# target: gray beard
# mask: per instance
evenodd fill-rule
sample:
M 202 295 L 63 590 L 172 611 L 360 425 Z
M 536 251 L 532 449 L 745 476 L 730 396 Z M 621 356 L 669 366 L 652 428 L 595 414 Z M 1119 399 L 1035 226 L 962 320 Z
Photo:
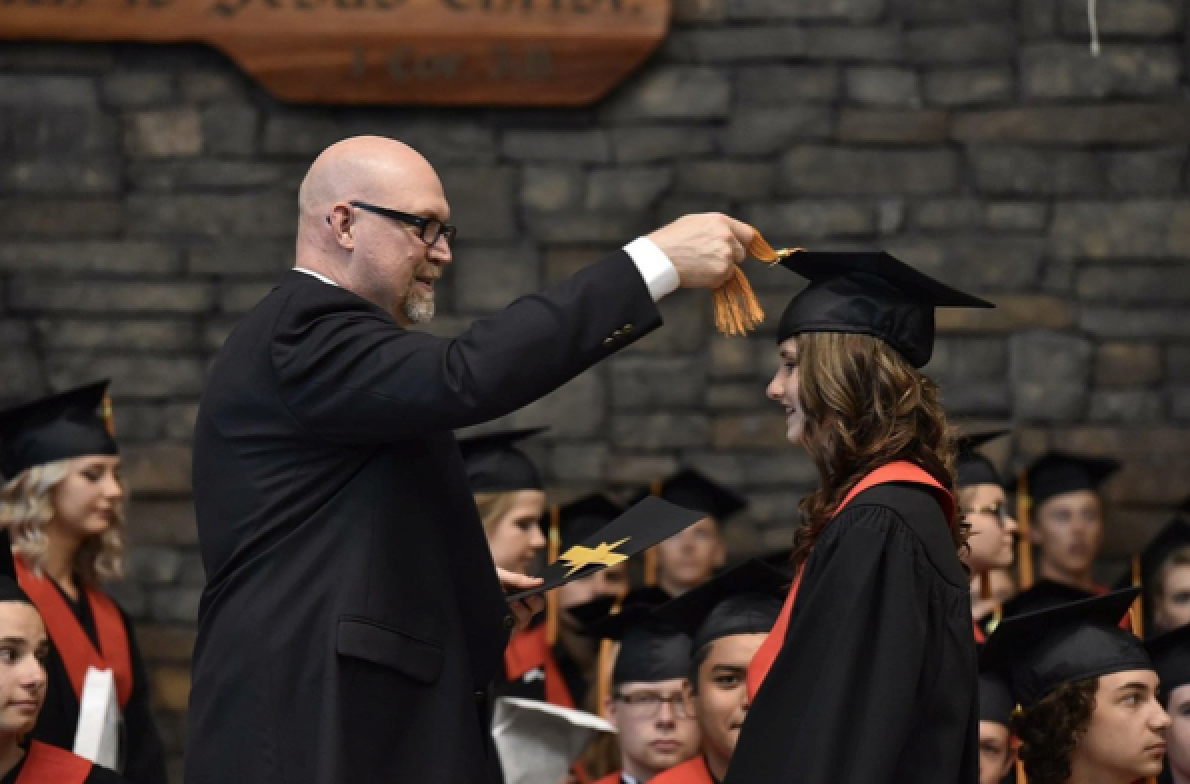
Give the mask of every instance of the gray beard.
M 411 291 L 404 301 L 402 308 L 404 314 L 410 323 L 417 324 L 425 323 L 431 320 L 435 314 L 435 302 L 433 294 L 426 296 Z

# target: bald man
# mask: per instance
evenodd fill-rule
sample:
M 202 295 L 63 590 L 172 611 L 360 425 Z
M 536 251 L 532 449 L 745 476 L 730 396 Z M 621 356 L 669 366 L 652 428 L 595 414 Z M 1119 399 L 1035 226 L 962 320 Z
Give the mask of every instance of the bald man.
M 449 203 L 433 167 L 414 150 L 391 139 L 352 138 L 330 147 L 315 161 L 301 187 L 295 268 L 232 332 L 213 365 L 195 425 L 193 474 L 199 542 L 207 579 L 200 606 L 186 750 L 186 784 L 483 784 L 499 775 L 487 730 L 487 689 L 500 668 L 509 632 L 540 606 L 506 603 L 504 591 L 533 583 L 494 568 L 452 430 L 510 413 L 544 395 L 662 324 L 655 302 L 679 286 L 713 288 L 726 282 L 753 230 L 723 215 L 686 216 L 608 256 L 547 291 L 521 299 L 452 340 L 407 328 L 434 315 L 435 284 L 453 259 Z

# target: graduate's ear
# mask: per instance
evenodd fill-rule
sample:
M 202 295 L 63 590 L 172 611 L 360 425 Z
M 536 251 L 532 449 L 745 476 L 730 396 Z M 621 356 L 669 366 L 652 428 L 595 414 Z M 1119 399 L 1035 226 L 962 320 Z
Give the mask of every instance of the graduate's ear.
M 618 721 L 617 708 L 616 702 L 610 694 L 604 698 L 602 707 L 603 715 L 607 720 L 611 724 L 618 730 L 620 729 Z
M 353 214 L 350 205 L 343 203 L 337 203 L 332 209 L 326 220 L 335 238 L 336 243 L 345 250 L 354 250 L 355 244 L 353 233 Z

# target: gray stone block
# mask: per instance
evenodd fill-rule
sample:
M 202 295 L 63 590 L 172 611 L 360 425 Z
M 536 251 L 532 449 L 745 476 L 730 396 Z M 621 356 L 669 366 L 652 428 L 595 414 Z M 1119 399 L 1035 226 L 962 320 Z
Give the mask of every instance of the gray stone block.
M 1162 380 L 1162 360 L 1160 347 L 1143 343 L 1123 342 L 1113 342 L 1099 345 L 1096 350 L 1094 380 L 1095 386 L 1121 386 L 1150 384 Z
M 274 287 L 273 282 L 257 282 L 247 283 L 237 282 L 220 284 L 215 292 L 214 301 L 216 309 L 221 313 L 234 314 L 242 314 L 246 313 L 256 306 Z
M 889 67 L 854 67 L 846 70 L 844 74 L 846 98 L 852 103 L 874 106 L 915 108 L 922 104 L 917 75 L 912 69 Z
M 266 155 L 291 156 L 310 161 L 328 146 L 342 139 L 345 135 L 339 124 L 329 112 L 299 111 L 293 110 L 284 112 L 270 112 L 265 122 L 262 149 Z
M 1092 390 L 1090 402 L 1089 417 L 1090 422 L 1155 422 L 1163 420 L 1164 402 L 1161 393 L 1149 390 L 1125 389 Z
M 783 151 L 795 142 L 803 140 L 821 140 L 829 137 L 832 126 L 832 113 L 828 107 L 799 107 L 740 110 L 733 113 L 728 124 L 725 145 L 728 155 L 767 155 Z
M 149 275 L 174 275 L 181 271 L 180 254 L 178 249 L 166 243 L 153 242 L 92 240 L 76 242 L 66 241 L 6 242 L 0 245 L 0 269 L 11 272 L 65 272 L 69 273 L 94 272 Z
M 1046 228 L 1049 214 L 1049 205 L 1038 203 L 1014 202 L 999 202 L 986 205 L 985 212 L 985 224 L 989 229 L 1028 232 L 1042 231 Z
M 524 168 L 522 172 L 519 196 L 519 203 L 527 208 L 549 212 L 575 206 L 580 203 L 584 190 L 584 176 L 582 171 L 576 167 L 532 165 Z
M 1103 154 L 1106 161 L 1106 179 L 1111 190 L 1121 194 L 1152 196 L 1171 196 L 1178 191 L 1180 178 L 1187 159 L 1187 149 L 1183 146 L 1141 151 L 1121 150 Z
M 0 193 L 34 194 L 39 195 L 58 193 L 72 195 L 107 194 L 119 192 L 121 185 L 120 167 L 113 160 L 66 160 L 59 158 L 42 158 L 38 159 L 0 160 Z
M 710 422 L 706 415 L 698 413 L 665 412 L 645 414 L 614 414 L 611 420 L 611 442 L 618 449 L 643 449 L 652 450 L 686 448 L 706 446 L 710 440 Z
M 1001 381 L 968 382 L 958 383 L 942 384 L 941 401 L 948 414 L 965 417 L 1003 418 L 1012 415 L 1013 403 L 1011 384 Z
M 201 113 L 201 125 L 205 150 L 212 155 L 237 156 L 246 156 L 254 153 L 257 145 L 257 136 L 260 123 L 259 111 L 248 105 L 232 104 L 221 104 L 205 107 Z
M 464 312 L 494 312 L 506 307 L 517 298 L 534 293 L 540 288 L 540 259 L 534 247 L 529 242 L 516 245 L 499 245 L 470 247 L 461 262 L 450 266 L 448 273 L 454 280 L 455 299 L 458 309 Z
M 1015 31 L 1013 27 L 1002 23 L 977 22 L 955 26 L 950 25 L 921 27 L 906 32 L 906 55 L 912 61 L 918 63 L 970 63 L 1003 62 L 1011 60 L 1015 51 Z
M 567 130 L 533 131 L 524 130 L 505 132 L 501 146 L 501 153 L 512 160 L 575 163 L 608 163 L 611 159 L 611 145 L 608 133 L 603 130 Z
M 1081 309 L 1078 321 L 1079 329 L 1100 338 L 1127 339 L 1190 339 L 1190 319 L 1185 318 L 1185 308 L 1151 307 L 1133 309 L 1105 306 L 1086 306 Z
M 48 153 L 55 154 L 109 152 L 117 149 L 121 143 L 121 126 L 118 120 L 89 108 L 46 106 L 26 106 L 6 107 L 0 103 L 0 145 L 19 153 Z
M 724 117 L 729 114 L 731 88 L 725 74 L 711 68 L 692 66 L 672 66 L 653 69 L 636 78 L 616 94 L 608 104 L 609 117 L 615 120 L 676 119 L 708 119 Z
M 57 318 L 37 319 L 35 326 L 40 346 L 49 349 L 108 350 L 125 351 L 176 351 L 197 350 L 199 346 L 199 332 L 195 321 L 186 319 L 130 319 L 108 320 Z
M 109 197 L 86 199 L 55 199 L 52 203 L 52 209 L 47 209 L 47 204 L 27 199 L 10 199 L 0 198 L 0 234 L 7 239 L 19 239 L 23 237 L 44 237 L 55 240 L 83 237 L 90 239 L 111 237 L 121 233 L 124 228 L 125 206 L 123 201 Z
M 589 370 L 555 391 L 500 421 L 500 427 L 515 428 L 545 426 L 550 426 L 550 437 L 558 440 L 606 438 L 605 425 L 605 412 L 607 408 L 607 395 L 603 378 L 599 370 Z
M 530 234 L 540 242 L 559 244 L 601 244 L 610 249 L 624 244 L 655 227 L 649 225 L 649 221 L 637 211 L 628 212 L 622 211 L 544 212 L 536 210 L 526 210 L 524 216 Z
M 763 26 L 759 27 L 736 27 L 679 31 L 670 35 L 663 46 L 661 57 L 668 62 L 703 64 L 728 63 L 787 59 L 792 57 L 805 56 L 808 34 L 804 28 L 789 26 Z
M 736 97 L 736 106 L 742 109 L 761 108 L 777 108 L 786 109 L 807 104 L 832 102 L 838 97 L 840 89 L 839 69 L 831 67 L 771 65 L 767 66 L 748 66 L 737 69 L 735 81 Z
M 165 407 L 165 437 L 170 440 L 183 441 L 189 441 L 193 435 L 198 412 L 199 403 L 196 401 L 171 403 Z
M 789 2 L 785 0 L 734 0 L 727 5 L 727 15 L 729 19 L 768 20 L 793 19 L 797 20 L 869 22 L 880 18 L 885 8 L 886 0 L 803 0 L 799 2 Z
M 659 125 L 652 126 L 617 128 L 612 129 L 613 158 L 620 163 L 649 163 L 705 155 L 714 151 L 715 145 L 714 136 L 710 130 L 696 126 L 672 126 Z
M 305 166 L 299 170 L 291 164 L 250 161 L 174 160 L 133 161 L 128 170 L 130 183 L 135 190 L 189 191 L 204 189 L 279 187 L 295 192 L 305 170 Z
M 838 136 L 841 141 L 849 143 L 878 143 L 923 145 L 930 143 L 940 143 L 947 139 L 949 132 L 949 119 L 945 112 L 934 110 L 873 110 L 843 109 L 840 114 Z
M 1099 0 L 1096 5 L 1096 23 L 1101 35 L 1156 36 L 1175 35 L 1184 31 L 1185 3 L 1180 0 Z M 1060 19 L 1063 32 L 1080 36 L 1089 33 L 1089 21 L 1086 3 L 1081 0 L 1060 0 Z
M 1031 290 L 1038 284 L 1046 252 L 1046 242 L 1039 238 L 993 236 L 975 234 L 925 238 L 921 237 L 889 238 L 885 244 L 889 252 L 898 258 L 948 283 L 976 293 L 1010 290 Z M 1003 298 L 996 295 L 998 305 Z
M 191 194 L 133 193 L 127 199 L 130 213 L 137 216 L 131 227 L 135 234 L 158 236 L 169 235 L 216 238 L 244 237 L 256 240 L 269 237 L 291 237 L 296 228 L 297 216 L 296 194 L 272 191 L 230 193 Z
M 743 211 L 744 220 L 762 229 L 768 238 L 775 242 L 779 238 L 814 238 L 873 235 L 878 231 L 877 210 L 872 205 L 849 201 L 800 201 L 750 205 Z
M 574 482 L 600 482 L 606 478 L 608 461 L 608 447 L 604 444 L 567 443 L 555 445 L 550 452 L 550 456 L 545 466 L 549 476 L 557 481 Z
M 684 194 L 712 194 L 735 200 L 752 200 L 766 197 L 772 191 L 775 167 L 768 163 L 751 163 L 721 160 L 683 163 L 678 166 L 677 173 L 676 192 Z
M 912 228 L 928 231 L 947 231 L 965 229 L 977 229 L 983 225 L 983 205 L 979 202 L 967 199 L 932 199 L 920 203 L 910 209 L 910 224 Z
M 1081 299 L 1092 302 L 1101 301 L 1117 303 L 1190 304 L 1190 265 L 1151 265 L 1135 264 L 1126 267 L 1116 266 L 1089 266 L 1081 268 L 1077 275 L 1076 291 Z
M 43 376 L 41 359 L 29 345 L 0 347 L 0 363 L 6 371 L 0 375 L 0 397 L 13 403 L 30 399 L 48 391 Z
M 705 398 L 703 402 L 706 408 L 713 410 L 748 410 L 756 406 L 759 402 L 764 400 L 764 393 L 763 386 L 756 380 L 713 383 L 707 387 Z
M 706 364 L 700 356 L 652 357 L 627 355 L 615 358 L 610 364 L 612 403 L 616 409 L 627 409 L 649 407 L 665 408 L 679 406 L 699 406 L 703 401 L 706 384 Z
M 962 3 L 955 3 L 950 0 L 893 0 L 893 8 L 898 17 L 918 22 L 966 22 L 975 19 L 999 19 L 1010 18 L 1014 12 L 1012 0 L 968 0 Z
M 284 271 L 295 265 L 293 241 L 285 240 L 239 240 L 228 242 L 213 241 L 190 246 L 186 252 L 186 268 L 191 275 L 218 275 L 228 277 L 260 277 L 276 281 Z
M 189 108 L 142 111 L 126 116 L 125 135 L 125 150 L 128 155 L 134 157 L 178 157 L 199 155 L 203 147 L 202 121 L 197 110 Z
M 178 622 L 195 623 L 197 619 L 198 608 L 203 590 L 199 587 L 171 588 L 154 591 L 150 598 L 150 616 L 153 620 L 165 622 Z
M 934 352 L 929 363 L 923 370 L 927 375 L 953 383 L 963 383 L 970 381 L 1003 379 L 1008 374 L 1008 347 L 1005 341 L 998 339 L 944 336 L 935 339 Z
M 1051 332 L 1036 331 L 1014 335 L 1010 340 L 1010 376 L 1013 382 L 1013 406 L 1016 419 L 1027 421 L 1075 422 L 1086 412 L 1089 394 L 1087 382 L 1090 378 L 1093 350 L 1090 341 L 1073 335 Z
M 958 181 L 958 163 L 956 154 L 946 150 L 912 151 L 888 151 L 867 149 L 801 146 L 783 156 L 780 163 L 779 191 L 788 194 L 824 194 L 857 195 L 910 194 L 925 195 L 952 191 Z
M 500 241 L 512 239 L 517 235 L 515 216 L 515 195 L 516 171 L 510 167 L 441 167 L 438 172 L 451 208 L 450 222 L 459 227 L 460 237 L 468 241 Z
M 216 103 L 230 102 L 235 103 L 244 100 L 249 94 L 249 78 L 228 63 L 228 65 L 218 70 L 186 70 L 178 74 L 177 79 L 180 92 L 184 101 L 190 104 L 204 105 Z
M 1170 415 L 1175 421 L 1184 422 L 1190 422 L 1190 385 L 1172 386 L 1167 392 Z
M 646 484 L 656 477 L 672 475 L 677 472 L 679 466 L 677 460 L 669 456 L 641 455 L 622 453 L 610 453 L 608 463 L 608 482 L 628 485 L 632 493 L 638 492 L 640 487 Z
M 31 73 L 0 74 L 0 107 L 35 107 L 39 109 L 50 107 L 76 107 L 88 109 L 98 108 L 97 89 L 92 78 L 84 76 L 50 75 Z
M 51 281 L 20 276 L 12 281 L 8 291 L 8 300 L 11 307 L 26 311 L 42 310 L 60 312 L 65 311 L 99 313 L 202 313 L 211 306 L 211 294 L 209 286 L 203 283 L 183 282 L 158 283 L 136 282 Z
M 976 186 L 982 192 L 999 195 L 1006 194 L 1027 196 L 1093 193 L 1104 189 L 1104 182 L 1099 164 L 1091 153 L 1080 151 L 1062 151 L 1016 147 L 972 147 L 966 151 Z
M 1190 256 L 1190 202 L 1153 200 L 1121 202 L 1066 202 L 1055 205 L 1050 235 L 1052 252 L 1058 259 L 1164 259 L 1177 260 Z
M 1164 104 L 1100 104 L 1092 106 L 1054 107 L 1031 107 L 963 112 L 955 115 L 952 130 L 955 139 L 971 142 L 985 141 L 1083 145 L 1096 144 L 1172 143 L 1190 141 L 1190 113 L 1175 102 Z
M 51 387 L 55 389 L 65 389 L 105 377 L 112 378 L 111 394 L 115 400 L 180 396 L 198 397 L 201 393 L 205 374 L 205 364 L 196 357 L 176 356 L 97 356 L 92 353 L 55 353 L 46 359 L 46 367 Z
M 711 323 L 712 305 L 704 292 L 685 289 L 674 292 L 662 300 L 658 305 L 665 326 L 633 344 L 627 351 L 634 354 L 667 355 L 699 352 L 703 350 Z
M 173 75 L 169 73 L 146 71 L 116 71 L 104 75 L 100 82 L 100 91 L 105 105 L 121 108 L 140 108 L 168 103 L 174 96 Z
M 167 585 L 177 581 L 181 570 L 181 556 L 178 551 L 160 546 L 141 546 L 128 551 L 124 560 L 126 578 L 143 584 L 154 585 Z
M 595 210 L 616 209 L 646 209 L 654 205 L 670 188 L 673 178 L 672 170 L 668 167 L 630 167 L 592 171 L 588 178 L 584 203 L 587 208 Z
M 764 413 L 730 414 L 716 415 L 712 421 L 712 433 L 711 442 L 714 448 L 724 450 L 788 450 L 792 447 L 786 439 L 787 429 L 785 415 L 774 406 L 772 410 Z
M 1134 46 L 1115 44 L 1104 46 L 1099 56 L 1092 55 L 1087 46 L 1081 44 L 1030 44 L 1023 48 L 1020 57 L 1022 91 L 1026 99 L 1133 97 L 1140 97 L 1176 93 L 1182 71 L 1180 55 L 1176 47 L 1164 45 Z
M 1190 381 L 1190 345 L 1183 345 L 1175 344 L 1167 347 L 1165 351 L 1165 361 L 1167 374 L 1170 379 L 1180 381 Z
M 815 26 L 805 42 L 806 58 L 813 61 L 836 60 L 855 62 L 894 62 L 903 56 L 903 41 L 901 31 L 890 27 L 866 27 L 847 26 L 841 27 Z
M 926 73 L 924 79 L 925 100 L 927 104 L 949 107 L 962 107 L 998 104 L 1010 101 L 1014 97 L 1015 83 L 1013 70 L 1006 66 L 980 67 L 931 70 Z

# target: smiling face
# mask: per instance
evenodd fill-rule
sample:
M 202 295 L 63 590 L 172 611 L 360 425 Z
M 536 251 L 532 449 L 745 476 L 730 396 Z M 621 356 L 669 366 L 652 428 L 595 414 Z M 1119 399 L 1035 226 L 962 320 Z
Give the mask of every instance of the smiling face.
M 800 444 L 805 425 L 805 415 L 799 402 L 799 375 L 796 336 L 781 342 L 779 348 L 780 364 L 766 391 L 767 397 L 783 407 L 786 417 L 786 439 L 793 444 Z
M 1071 755 L 1072 781 L 1088 780 L 1130 782 L 1160 774 L 1166 750 L 1166 733 L 1170 725 L 1170 719 L 1157 697 L 1158 677 L 1152 670 L 1134 670 L 1100 676 L 1090 723 Z M 1087 778 L 1088 771 L 1095 771 L 1095 778 Z
M 721 780 L 725 774 L 733 753 L 750 704 L 746 682 L 747 668 L 768 635 L 762 633 L 730 635 L 713 641 L 705 659 L 698 668 L 698 689 L 693 701 L 702 735 L 703 749 L 712 773 Z

